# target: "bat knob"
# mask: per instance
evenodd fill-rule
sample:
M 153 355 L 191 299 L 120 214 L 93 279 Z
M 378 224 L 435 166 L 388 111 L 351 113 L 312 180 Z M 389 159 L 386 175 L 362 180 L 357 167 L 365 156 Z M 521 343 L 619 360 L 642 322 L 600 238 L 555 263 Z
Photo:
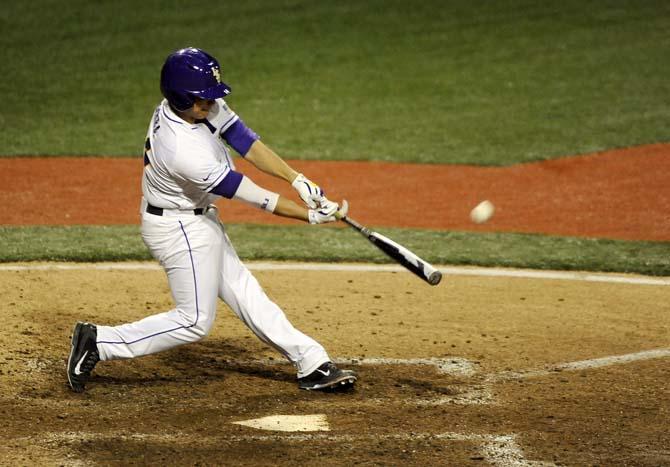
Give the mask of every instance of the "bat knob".
M 439 284 L 442 278 L 442 273 L 439 271 L 433 271 L 427 279 L 428 283 L 433 286 Z
M 336 219 L 341 220 L 345 220 L 348 213 L 348 204 L 347 200 L 343 200 L 341 204 L 339 209 L 336 211 L 334 215 Z

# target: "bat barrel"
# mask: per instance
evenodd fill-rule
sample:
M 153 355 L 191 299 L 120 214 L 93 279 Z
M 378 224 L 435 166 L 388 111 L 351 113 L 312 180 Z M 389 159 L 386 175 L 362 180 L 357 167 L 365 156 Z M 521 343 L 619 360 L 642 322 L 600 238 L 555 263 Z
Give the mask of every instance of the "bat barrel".
M 442 273 L 437 270 L 433 272 L 427 277 L 427 281 L 430 285 L 434 286 L 438 284 L 439 284 L 442 278 Z
M 338 216 L 339 219 L 343 221 L 366 237 L 369 241 L 391 258 L 428 283 L 433 286 L 439 284 L 442 278 L 442 273 L 431 265 L 403 246 L 384 236 L 376 232 L 371 231 L 351 218 L 344 216 Z

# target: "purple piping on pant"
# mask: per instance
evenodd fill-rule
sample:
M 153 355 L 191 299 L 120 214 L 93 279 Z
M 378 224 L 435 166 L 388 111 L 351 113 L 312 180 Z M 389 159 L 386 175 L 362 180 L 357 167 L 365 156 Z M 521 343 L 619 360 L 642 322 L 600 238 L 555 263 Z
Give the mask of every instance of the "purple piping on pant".
M 119 345 L 124 344 L 129 345 L 163 334 L 175 331 L 181 329 L 187 329 L 196 325 L 199 319 L 199 308 L 197 288 L 197 283 L 194 262 L 191 247 L 185 230 L 181 221 L 179 221 L 180 226 L 186 241 L 192 267 L 194 284 L 196 308 L 196 318 L 192 325 L 184 326 L 179 326 L 168 330 L 155 333 L 135 340 L 130 342 L 121 341 L 117 342 L 105 341 L 97 341 L 97 344 L 110 344 Z

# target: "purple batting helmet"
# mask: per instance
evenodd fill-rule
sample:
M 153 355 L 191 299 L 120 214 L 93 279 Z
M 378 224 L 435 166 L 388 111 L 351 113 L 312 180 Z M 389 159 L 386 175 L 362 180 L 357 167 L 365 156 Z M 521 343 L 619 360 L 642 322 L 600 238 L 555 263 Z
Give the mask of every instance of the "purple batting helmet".
M 195 98 L 206 99 L 215 99 L 228 95 L 232 89 L 221 81 L 220 65 L 216 59 L 202 50 L 191 47 L 174 52 L 168 56 L 162 68 L 160 85 L 162 94 L 176 110 L 183 111 L 193 106 Z

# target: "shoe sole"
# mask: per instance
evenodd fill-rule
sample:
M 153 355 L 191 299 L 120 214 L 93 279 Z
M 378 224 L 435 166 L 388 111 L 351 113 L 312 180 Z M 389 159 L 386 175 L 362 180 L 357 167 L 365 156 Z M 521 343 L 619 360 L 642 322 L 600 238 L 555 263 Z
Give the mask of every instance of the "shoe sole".
M 76 345 L 74 344 L 78 341 L 81 328 L 81 323 L 77 323 L 74 328 L 72 337 L 71 342 L 71 349 L 70 354 L 68 360 L 67 372 L 68 382 L 71 388 L 75 392 L 83 392 L 84 388 L 83 386 L 75 386 L 75 382 L 74 384 L 71 377 L 71 366 L 72 360 L 76 350 Z
M 343 375 L 335 379 L 324 384 L 318 384 L 313 386 L 307 387 L 301 387 L 301 389 L 308 390 L 338 389 L 344 389 L 354 385 L 357 380 L 357 377 L 353 375 Z

